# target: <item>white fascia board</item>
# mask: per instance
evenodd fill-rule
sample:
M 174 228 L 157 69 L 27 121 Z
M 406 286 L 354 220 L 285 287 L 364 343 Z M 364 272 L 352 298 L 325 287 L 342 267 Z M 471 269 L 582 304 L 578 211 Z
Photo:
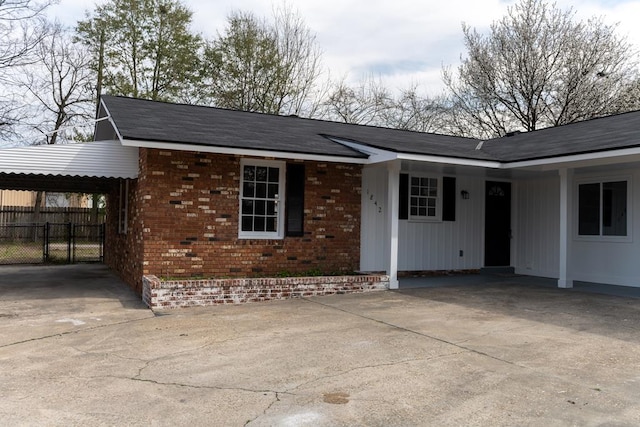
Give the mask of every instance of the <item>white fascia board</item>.
M 460 158 L 429 155 L 398 153 L 398 159 L 433 163 L 456 165 L 463 166 L 469 166 L 493 169 L 500 169 L 502 166 L 500 162 L 494 161 L 481 160 Z
M 299 153 L 249 149 L 199 145 L 160 142 L 123 139 L 121 142 L 123 146 L 158 149 L 168 150 L 187 151 L 221 154 L 230 154 L 246 156 L 289 159 L 298 160 L 305 160 L 336 163 L 367 164 L 369 159 L 363 158 L 357 158 Z
M 113 119 L 109 110 L 103 100 L 101 98 L 100 102 L 106 114 L 107 119 L 108 118 L 109 122 L 114 130 L 121 144 L 122 144 L 124 140 Z
M 538 167 L 544 170 L 550 170 L 565 167 L 569 163 L 586 163 L 589 165 L 600 162 L 607 163 L 616 163 L 616 158 L 621 158 L 640 155 L 640 147 L 629 148 L 614 150 L 564 156 L 524 161 L 504 163 L 502 166 L 503 169 L 510 169 Z
M 337 138 L 329 138 L 333 141 L 344 145 L 369 155 L 368 164 L 373 164 L 387 162 L 395 160 L 408 160 L 422 162 L 445 164 L 468 166 L 473 166 L 497 169 L 501 166 L 499 162 L 439 156 L 414 154 L 389 151 L 360 144 L 351 141 L 347 141 Z
M 350 141 L 347 141 L 339 138 L 331 137 L 327 137 L 332 141 L 350 148 L 368 155 L 369 157 L 367 160 L 366 164 L 373 164 L 387 162 L 397 159 L 397 153 L 372 147 L 367 146 Z

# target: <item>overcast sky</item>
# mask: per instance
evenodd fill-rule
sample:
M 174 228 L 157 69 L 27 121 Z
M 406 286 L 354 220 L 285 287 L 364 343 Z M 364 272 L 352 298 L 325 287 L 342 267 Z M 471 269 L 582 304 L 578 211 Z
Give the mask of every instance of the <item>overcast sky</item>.
M 442 66 L 456 66 L 464 49 L 461 26 L 463 22 L 482 32 L 487 32 L 490 24 L 504 15 L 508 6 L 516 2 L 503 0 L 300 0 L 288 0 L 287 4 L 300 13 L 308 27 L 316 34 L 318 43 L 323 51 L 323 61 L 334 79 L 345 77 L 351 81 L 356 81 L 367 75 L 380 76 L 390 89 L 404 88 L 416 83 L 423 93 L 436 94 L 442 90 L 441 76 Z M 571 5 L 581 19 L 599 15 L 609 24 L 619 23 L 618 33 L 627 37 L 640 49 L 640 0 L 556 0 L 558 6 L 568 9 Z M 227 15 L 234 10 L 250 11 L 260 17 L 270 17 L 274 6 L 281 5 L 283 1 L 259 0 L 182 0 L 194 13 L 194 29 L 209 38 L 224 30 Z M 70 26 L 83 17 L 85 11 L 93 9 L 94 1 L 60 0 L 60 4 L 51 9 L 50 14 Z

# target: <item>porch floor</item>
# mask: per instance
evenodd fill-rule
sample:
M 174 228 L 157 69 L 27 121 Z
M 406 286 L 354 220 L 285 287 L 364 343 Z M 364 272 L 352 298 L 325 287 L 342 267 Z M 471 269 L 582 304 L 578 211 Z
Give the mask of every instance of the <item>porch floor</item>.
M 557 279 L 553 278 L 546 278 L 513 274 L 504 274 L 480 273 L 478 274 L 466 274 L 438 276 L 418 277 L 404 277 L 399 279 L 399 286 L 400 290 L 418 288 L 445 287 L 494 284 L 498 283 L 513 284 L 529 287 L 541 287 L 558 289 L 558 291 L 575 292 L 582 292 L 627 297 L 640 298 L 640 287 L 620 286 L 604 284 L 575 281 L 573 288 L 564 289 L 557 287 Z

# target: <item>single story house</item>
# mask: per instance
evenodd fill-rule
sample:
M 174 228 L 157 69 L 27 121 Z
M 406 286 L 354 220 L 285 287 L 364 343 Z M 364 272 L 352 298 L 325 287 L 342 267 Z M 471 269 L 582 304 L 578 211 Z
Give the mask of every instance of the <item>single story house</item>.
M 373 287 L 381 280 L 390 288 L 398 288 L 398 273 L 407 272 L 478 270 L 487 267 L 511 267 L 519 274 L 557 278 L 559 287 L 571 287 L 574 280 L 640 287 L 640 240 L 634 233 L 640 233 L 640 112 L 633 112 L 489 140 L 480 140 L 284 116 L 278 116 L 103 95 L 100 105 L 93 144 L 7 149 L 0 158 L 0 188 L 57 186 L 62 192 L 74 182 L 108 192 L 108 212 L 105 261 L 148 301 L 156 283 L 148 277 L 174 281 L 173 296 L 186 298 L 194 292 L 185 286 L 197 279 L 209 280 L 209 288 L 250 288 L 258 295 L 274 283 L 267 277 L 361 272 L 384 273 L 383 279 L 360 279 Z

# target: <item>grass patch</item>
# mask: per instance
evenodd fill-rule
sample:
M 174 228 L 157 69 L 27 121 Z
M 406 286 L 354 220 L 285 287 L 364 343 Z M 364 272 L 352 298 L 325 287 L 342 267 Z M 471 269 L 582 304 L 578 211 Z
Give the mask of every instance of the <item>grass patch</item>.
M 25 264 L 44 263 L 43 256 L 43 242 L 0 242 L 0 264 Z M 76 262 L 81 261 L 100 261 L 101 244 L 90 244 L 84 243 L 75 245 L 75 255 L 72 248 L 72 256 Z M 62 243 L 51 243 L 49 246 L 49 258 L 46 263 L 59 264 L 63 264 L 68 262 L 69 258 L 67 242 Z

